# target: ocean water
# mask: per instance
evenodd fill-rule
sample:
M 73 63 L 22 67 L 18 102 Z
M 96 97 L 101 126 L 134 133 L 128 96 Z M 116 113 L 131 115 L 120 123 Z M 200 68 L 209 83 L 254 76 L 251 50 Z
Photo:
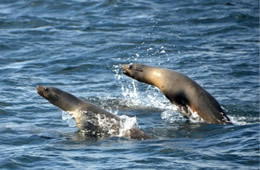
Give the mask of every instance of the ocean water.
M 121 0 L 18 0 L 0 0 L 0 7 L 0 156 L 0 169 L 167 169 L 259 169 L 260 154 L 259 81 L 259 0 L 227 0 L 161 1 L 157 0 L 147 1 L 135 0 L 131 1 Z M 157 88 L 133 80 L 123 75 L 119 65 L 126 63 L 140 63 L 177 70 L 187 75 L 197 82 L 214 96 L 226 111 L 234 124 L 230 125 L 214 125 L 201 122 L 186 122 Z M 94 140 L 87 140 L 78 135 L 74 122 L 64 113 L 36 93 L 35 85 L 47 85 L 57 87 L 95 104 L 115 114 L 136 118 L 139 127 L 155 138 L 150 140 L 140 141 L 117 137 Z

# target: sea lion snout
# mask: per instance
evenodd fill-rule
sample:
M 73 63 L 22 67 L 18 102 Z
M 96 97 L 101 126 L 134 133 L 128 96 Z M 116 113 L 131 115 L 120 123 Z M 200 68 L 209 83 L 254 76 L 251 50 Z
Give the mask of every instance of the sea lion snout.
M 37 92 L 40 96 L 44 97 L 48 94 L 49 90 L 49 87 L 48 87 L 37 85 L 36 88 Z
M 132 65 L 130 64 L 123 64 L 121 67 L 123 71 L 123 74 L 128 75 L 129 75 L 129 71 L 128 70 L 132 68 Z
M 124 64 L 121 66 L 124 74 L 129 76 L 132 77 L 135 73 L 136 72 L 143 72 L 142 67 L 142 65 L 140 65 L 131 63 L 129 64 Z
M 43 87 L 38 85 L 36 87 L 37 93 L 41 95 L 41 94 Z

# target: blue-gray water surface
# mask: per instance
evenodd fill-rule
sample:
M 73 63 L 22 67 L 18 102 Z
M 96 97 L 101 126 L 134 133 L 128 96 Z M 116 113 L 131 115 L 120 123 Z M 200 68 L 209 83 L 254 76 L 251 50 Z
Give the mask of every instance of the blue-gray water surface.
M 0 154 L 0 169 L 194 169 L 259 169 L 259 133 L 259 101 L 259 0 L 207 0 L 182 1 L 158 0 L 145 1 L 137 0 L 65 0 L 0 0 L 0 7 Z M 233 125 L 216 125 L 199 122 L 185 122 L 177 111 L 172 111 L 170 102 L 156 88 L 133 80 L 123 75 L 119 65 L 125 63 L 140 63 L 177 70 L 187 75 L 197 82 L 216 98 L 233 121 Z M 94 140 L 87 140 L 78 135 L 76 126 L 64 118 L 62 111 L 38 95 L 35 89 L 36 85 L 47 85 L 60 88 L 118 115 L 136 116 L 138 126 L 153 137 L 154 139 L 141 141 L 117 137 Z

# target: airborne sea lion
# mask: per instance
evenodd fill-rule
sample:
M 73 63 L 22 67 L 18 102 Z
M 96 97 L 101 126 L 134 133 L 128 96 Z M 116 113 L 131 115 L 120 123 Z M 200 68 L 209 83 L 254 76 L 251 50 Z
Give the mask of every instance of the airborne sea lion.
M 159 68 L 140 64 L 122 64 L 123 73 L 128 76 L 139 81 L 158 87 L 161 91 L 171 102 L 177 106 L 182 114 L 187 118 L 192 119 L 193 114 L 197 113 L 200 118 L 209 123 L 223 124 L 224 123 L 230 123 L 230 120 L 214 97 L 210 95 L 210 94 L 194 81 L 185 75 L 172 70 Z
M 124 137 L 129 137 L 129 138 L 142 140 L 151 138 L 141 130 L 139 128 L 135 127 L 131 129 L 127 129 L 124 134 L 120 134 L 120 121 L 121 121 L 119 117 L 108 112 L 95 105 L 76 97 L 71 94 L 54 87 L 37 86 L 37 93 L 44 98 L 61 109 L 69 113 L 75 120 L 77 126 L 81 133 L 89 137 L 99 138 L 100 137 L 117 136 L 121 135 Z

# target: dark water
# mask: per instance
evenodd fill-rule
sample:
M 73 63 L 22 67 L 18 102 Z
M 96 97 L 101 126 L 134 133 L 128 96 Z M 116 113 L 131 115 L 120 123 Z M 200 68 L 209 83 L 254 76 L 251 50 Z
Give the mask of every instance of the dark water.
M 0 0 L 0 7 L 0 153 L 0 169 L 172 169 L 259 169 L 259 88 L 259 1 L 234 0 L 205 1 L 201 0 L 191 1 L 158 1 L 92 0 L 88 1 L 78 0 L 18 0 Z M 121 63 L 135 62 L 174 69 L 191 77 L 211 93 L 223 106 L 234 123 L 233 125 L 211 125 L 198 122 L 190 123 L 185 122 L 178 112 L 173 111 L 171 104 L 157 89 L 125 77 L 119 69 Z M 55 86 L 92 102 L 116 114 L 132 116 L 136 116 L 139 127 L 151 135 L 156 136 L 153 140 L 139 141 L 115 137 L 96 141 L 86 140 L 77 135 L 75 126 L 63 119 L 61 111 L 37 95 L 35 88 L 37 84 Z

